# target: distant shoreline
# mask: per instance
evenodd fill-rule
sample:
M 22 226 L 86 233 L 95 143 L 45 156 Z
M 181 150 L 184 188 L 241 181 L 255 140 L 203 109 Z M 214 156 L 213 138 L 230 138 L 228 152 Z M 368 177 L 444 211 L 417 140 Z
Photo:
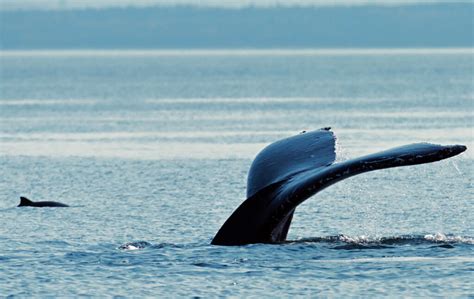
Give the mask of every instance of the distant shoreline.
M 36 49 L 213 49 L 279 49 L 382 48 L 453 48 L 474 47 L 472 24 L 474 6 L 469 3 L 455 3 L 451 2 L 426 5 L 392 6 L 274 7 L 251 7 L 244 9 L 231 9 L 195 7 L 180 7 L 124 8 L 46 11 L 0 11 L 0 48 L 7 50 Z

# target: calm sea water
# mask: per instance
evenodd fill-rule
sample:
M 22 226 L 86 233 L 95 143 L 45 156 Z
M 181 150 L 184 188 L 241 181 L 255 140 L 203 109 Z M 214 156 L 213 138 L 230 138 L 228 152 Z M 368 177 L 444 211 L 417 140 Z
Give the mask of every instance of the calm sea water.
M 5 52 L 0 54 L 0 220 L 0 296 L 32 296 L 237 296 L 279 297 L 300 296 L 474 296 L 474 164 L 473 147 L 474 85 L 474 53 L 470 50 L 376 51 L 267 51 L 55 52 Z M 246 175 L 254 156 L 267 144 L 297 132 L 331 126 L 338 137 L 338 155 L 341 160 L 408 143 L 424 141 L 447 144 L 460 143 L 470 147 L 463 155 L 433 164 L 385 170 L 357 176 L 334 185 L 307 201 L 297 209 L 286 245 L 210 246 L 212 237 L 235 208 L 245 199 Z M 36 200 L 53 200 L 71 204 L 71 208 L 16 208 L 20 195 Z

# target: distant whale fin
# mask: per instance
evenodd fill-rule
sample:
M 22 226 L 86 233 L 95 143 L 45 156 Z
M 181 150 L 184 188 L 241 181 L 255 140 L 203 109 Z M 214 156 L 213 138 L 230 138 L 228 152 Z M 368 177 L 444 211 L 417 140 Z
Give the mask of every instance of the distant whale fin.
M 418 143 L 395 148 L 363 157 L 325 166 L 317 165 L 309 165 L 305 170 L 297 172 L 283 180 L 272 183 L 259 190 L 242 203 L 224 224 L 213 239 L 212 244 L 223 245 L 240 245 L 254 243 L 272 243 L 285 241 L 292 217 L 297 206 L 313 195 L 327 187 L 339 181 L 361 173 L 380 169 L 434 162 L 454 156 L 466 150 L 465 146 L 460 145 L 444 146 L 425 143 Z M 305 168 L 303 165 L 298 168 Z
M 27 198 L 22 196 L 21 198 L 20 196 L 20 202 L 19 206 L 31 205 L 32 203 L 32 201 Z

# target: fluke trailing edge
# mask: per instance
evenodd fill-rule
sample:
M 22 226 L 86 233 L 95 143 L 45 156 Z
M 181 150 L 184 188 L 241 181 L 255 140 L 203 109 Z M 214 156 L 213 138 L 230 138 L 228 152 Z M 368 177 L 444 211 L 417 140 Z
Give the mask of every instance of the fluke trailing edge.
M 59 202 L 49 201 L 44 201 L 34 202 L 25 197 L 20 197 L 20 204 L 17 206 L 20 207 L 26 207 L 24 206 L 33 207 L 68 207 L 68 205 Z
M 267 146 L 257 156 L 253 162 L 248 175 L 247 190 L 247 198 L 227 220 L 213 239 L 212 244 L 219 245 L 241 245 L 255 243 L 276 243 L 285 241 L 291 222 L 296 207 L 308 198 L 329 186 L 339 181 L 364 172 L 387 168 L 420 164 L 434 162 L 457 155 L 465 151 L 466 147 L 462 145 L 453 145 L 445 146 L 426 143 L 419 143 L 407 145 L 338 163 L 334 163 L 336 157 L 335 148 L 335 137 L 328 127 L 310 132 L 304 132 L 295 136 L 280 140 Z

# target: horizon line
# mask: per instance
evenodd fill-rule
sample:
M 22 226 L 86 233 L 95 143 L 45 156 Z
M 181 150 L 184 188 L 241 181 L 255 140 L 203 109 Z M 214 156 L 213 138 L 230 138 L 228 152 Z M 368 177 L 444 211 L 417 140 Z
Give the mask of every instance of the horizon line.
M 398 48 L 293 48 L 240 48 L 234 49 L 218 48 L 202 49 L 198 48 L 176 49 L 77 49 L 7 49 L 9 50 L 0 49 L 0 57 L 25 56 L 205 56 L 209 55 L 216 56 L 255 56 L 260 55 L 277 56 L 334 55 L 425 55 L 433 54 L 437 55 L 470 54 L 474 54 L 474 47 L 430 47 L 426 48 L 422 47 L 402 47 Z
M 175 8 L 209 8 L 238 10 L 239 9 L 250 9 L 287 8 L 310 8 L 333 7 L 343 7 L 341 8 L 370 6 L 375 7 L 387 7 L 427 5 L 439 5 L 474 4 L 468 0 L 454 0 L 449 2 L 445 2 L 441 0 L 395 0 L 380 2 L 376 2 L 368 0 L 360 0 L 318 1 L 298 0 L 288 3 L 283 0 L 269 0 L 260 3 L 252 0 L 222 3 L 224 2 L 210 0 L 199 3 L 188 0 L 175 1 L 171 0 L 164 0 L 120 1 L 113 3 L 102 4 L 90 1 L 82 4 L 73 4 L 75 3 L 64 4 L 61 2 L 50 3 L 44 2 L 28 2 L 21 4 L 14 2 L 9 2 L 4 0 L 4 3 L 0 7 L 0 12 L 25 11 L 60 11 L 83 10 L 93 10 L 143 8 L 158 8 L 162 7 Z

